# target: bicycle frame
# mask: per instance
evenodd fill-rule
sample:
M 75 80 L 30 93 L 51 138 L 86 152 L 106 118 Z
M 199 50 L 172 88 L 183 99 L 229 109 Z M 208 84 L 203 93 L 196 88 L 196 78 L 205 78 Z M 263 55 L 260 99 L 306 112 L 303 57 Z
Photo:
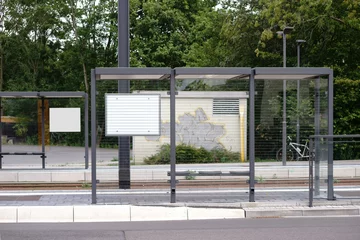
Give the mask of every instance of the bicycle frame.
M 309 149 L 307 145 L 308 142 L 306 140 L 306 144 L 299 144 L 294 142 L 290 142 L 289 145 L 292 148 L 298 153 L 300 159 L 301 158 L 309 158 Z

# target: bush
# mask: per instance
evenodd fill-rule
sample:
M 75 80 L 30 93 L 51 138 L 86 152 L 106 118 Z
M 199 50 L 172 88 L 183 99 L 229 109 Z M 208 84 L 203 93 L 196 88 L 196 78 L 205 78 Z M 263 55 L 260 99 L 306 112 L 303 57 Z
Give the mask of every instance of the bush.
M 187 163 L 189 164 L 194 163 L 216 163 L 235 162 L 239 162 L 239 153 L 235 152 L 227 151 L 229 150 L 223 149 L 215 148 L 209 151 L 202 147 L 198 148 L 189 145 L 181 144 L 176 146 L 176 164 Z M 170 144 L 165 144 L 160 147 L 159 152 L 151 156 L 144 159 L 145 164 L 151 164 L 149 165 L 160 164 L 170 164 Z

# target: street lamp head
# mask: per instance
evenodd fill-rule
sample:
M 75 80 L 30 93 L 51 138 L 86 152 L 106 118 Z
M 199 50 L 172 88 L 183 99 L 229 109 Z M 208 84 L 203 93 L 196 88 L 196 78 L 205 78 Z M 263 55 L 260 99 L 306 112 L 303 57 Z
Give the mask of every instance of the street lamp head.
M 296 43 L 300 45 L 300 44 L 305 43 L 306 43 L 306 40 L 303 40 L 299 39 L 301 40 L 296 40 Z
M 295 27 L 284 27 L 283 32 L 284 34 L 288 34 L 295 29 L 293 28 Z
M 277 31 L 276 33 L 280 36 L 281 36 L 285 33 L 282 31 Z

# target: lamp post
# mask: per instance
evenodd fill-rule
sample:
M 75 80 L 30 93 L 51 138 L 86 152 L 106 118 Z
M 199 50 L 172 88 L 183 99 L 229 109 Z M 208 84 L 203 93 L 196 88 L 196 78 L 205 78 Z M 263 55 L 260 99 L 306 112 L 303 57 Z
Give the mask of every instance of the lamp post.
M 2 39 L 0 39 L 0 91 L 2 91 L 3 81 L 3 54 L 2 43 Z M 0 0 L 0 38 L 4 30 L 4 6 L 5 0 Z
M 283 80 L 283 111 L 282 136 L 282 165 L 285 166 L 286 166 L 287 148 L 286 144 L 287 132 L 286 112 L 286 80 Z M 282 35 L 283 39 L 283 67 L 286 68 L 286 34 L 288 34 L 295 28 L 291 27 L 285 27 L 282 31 L 276 32 L 280 35 Z
M 301 58 L 300 53 L 301 48 L 301 44 L 307 42 L 304 40 L 296 40 L 297 46 L 297 67 L 300 67 L 300 62 Z M 296 135 L 296 141 L 298 145 L 300 142 L 300 127 L 299 114 L 297 114 L 297 121 L 296 130 L 297 128 Z M 300 80 L 297 80 L 297 111 L 299 111 L 300 105 Z M 299 157 L 299 156 L 297 153 L 297 161 Z
M 129 46 L 129 0 L 118 0 L 118 67 L 129 67 L 129 57 L 130 53 Z M 119 175 L 119 189 L 130 189 L 130 136 L 119 136 L 118 139 L 118 155 L 119 167 L 118 171 Z M 130 80 L 118 80 L 118 93 L 130 93 Z

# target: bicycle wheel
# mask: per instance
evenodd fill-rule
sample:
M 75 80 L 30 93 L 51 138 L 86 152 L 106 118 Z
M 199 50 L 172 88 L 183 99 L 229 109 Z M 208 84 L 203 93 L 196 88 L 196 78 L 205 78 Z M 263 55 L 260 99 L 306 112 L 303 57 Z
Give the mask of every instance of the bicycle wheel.
M 286 157 L 287 161 L 290 161 L 294 159 L 294 155 L 292 151 L 288 150 L 287 151 L 287 155 Z M 282 161 L 282 148 L 280 148 L 277 152 L 276 156 L 276 160 L 278 161 Z

